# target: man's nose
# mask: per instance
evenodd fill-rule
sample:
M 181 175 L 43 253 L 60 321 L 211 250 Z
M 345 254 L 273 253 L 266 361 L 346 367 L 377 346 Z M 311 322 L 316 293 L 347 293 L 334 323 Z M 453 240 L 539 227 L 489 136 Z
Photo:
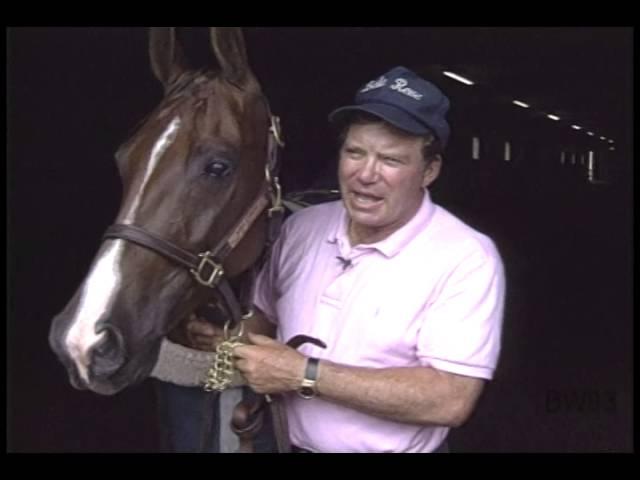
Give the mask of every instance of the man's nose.
M 378 167 L 377 163 L 374 158 L 369 158 L 362 164 L 358 172 L 358 178 L 361 182 L 366 183 L 372 183 L 376 181 L 378 174 Z

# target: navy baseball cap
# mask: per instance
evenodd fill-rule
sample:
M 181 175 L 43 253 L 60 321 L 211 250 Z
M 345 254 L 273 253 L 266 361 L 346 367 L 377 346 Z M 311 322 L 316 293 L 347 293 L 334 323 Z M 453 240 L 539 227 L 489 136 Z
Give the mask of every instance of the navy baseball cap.
M 355 98 L 355 104 L 335 109 L 329 116 L 329 121 L 337 121 L 344 117 L 347 113 L 355 111 L 363 111 L 374 115 L 402 130 L 417 135 L 423 135 L 430 131 L 438 137 L 444 149 L 449 138 L 450 128 L 445 118 L 450 106 L 449 99 L 433 84 L 425 80 L 407 68 L 398 66 L 374 80 L 367 83 L 357 91 Z

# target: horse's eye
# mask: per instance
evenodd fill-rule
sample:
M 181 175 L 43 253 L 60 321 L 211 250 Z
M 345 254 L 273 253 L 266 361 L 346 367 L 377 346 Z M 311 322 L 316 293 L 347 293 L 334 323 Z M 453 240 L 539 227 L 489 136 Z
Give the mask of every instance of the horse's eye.
M 214 161 L 207 164 L 205 168 L 205 173 L 210 176 L 218 178 L 226 177 L 231 171 L 231 167 L 227 162 L 221 161 Z

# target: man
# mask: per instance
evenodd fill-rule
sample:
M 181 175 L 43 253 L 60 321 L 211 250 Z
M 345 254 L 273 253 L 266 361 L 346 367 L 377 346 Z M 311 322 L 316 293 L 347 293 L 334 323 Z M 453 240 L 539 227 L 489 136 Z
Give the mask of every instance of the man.
M 422 452 L 445 451 L 447 431 L 464 423 L 472 412 L 486 381 L 492 378 L 499 354 L 505 286 L 502 262 L 492 241 L 432 202 L 427 188 L 437 179 L 442 165 L 441 152 L 448 140 L 449 127 L 445 118 L 450 103 L 439 89 L 404 67 L 397 67 L 360 88 L 352 105 L 334 110 L 329 119 L 343 127 L 338 172 L 342 200 L 310 207 L 293 214 L 285 223 L 270 258 L 258 278 L 255 298 L 256 314 L 251 322 L 254 332 L 277 333 L 276 339 L 251 332 L 249 345 L 235 347 L 236 365 L 256 393 L 284 394 L 291 440 L 297 451 L 324 452 Z M 210 345 L 214 332 L 197 320 L 188 325 L 194 344 Z M 322 340 L 327 348 L 306 344 L 296 351 L 283 343 L 300 333 Z

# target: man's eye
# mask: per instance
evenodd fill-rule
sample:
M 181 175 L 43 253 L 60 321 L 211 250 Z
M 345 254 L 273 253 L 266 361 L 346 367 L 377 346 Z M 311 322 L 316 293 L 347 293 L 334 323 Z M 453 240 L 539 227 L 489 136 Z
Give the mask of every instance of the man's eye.
M 390 165 L 397 165 L 401 163 L 399 160 L 393 157 L 384 156 L 382 159 L 384 162 Z
M 227 162 L 219 161 L 214 161 L 206 165 L 205 169 L 205 173 L 209 176 L 213 177 L 218 178 L 226 177 L 231 171 L 231 166 Z

